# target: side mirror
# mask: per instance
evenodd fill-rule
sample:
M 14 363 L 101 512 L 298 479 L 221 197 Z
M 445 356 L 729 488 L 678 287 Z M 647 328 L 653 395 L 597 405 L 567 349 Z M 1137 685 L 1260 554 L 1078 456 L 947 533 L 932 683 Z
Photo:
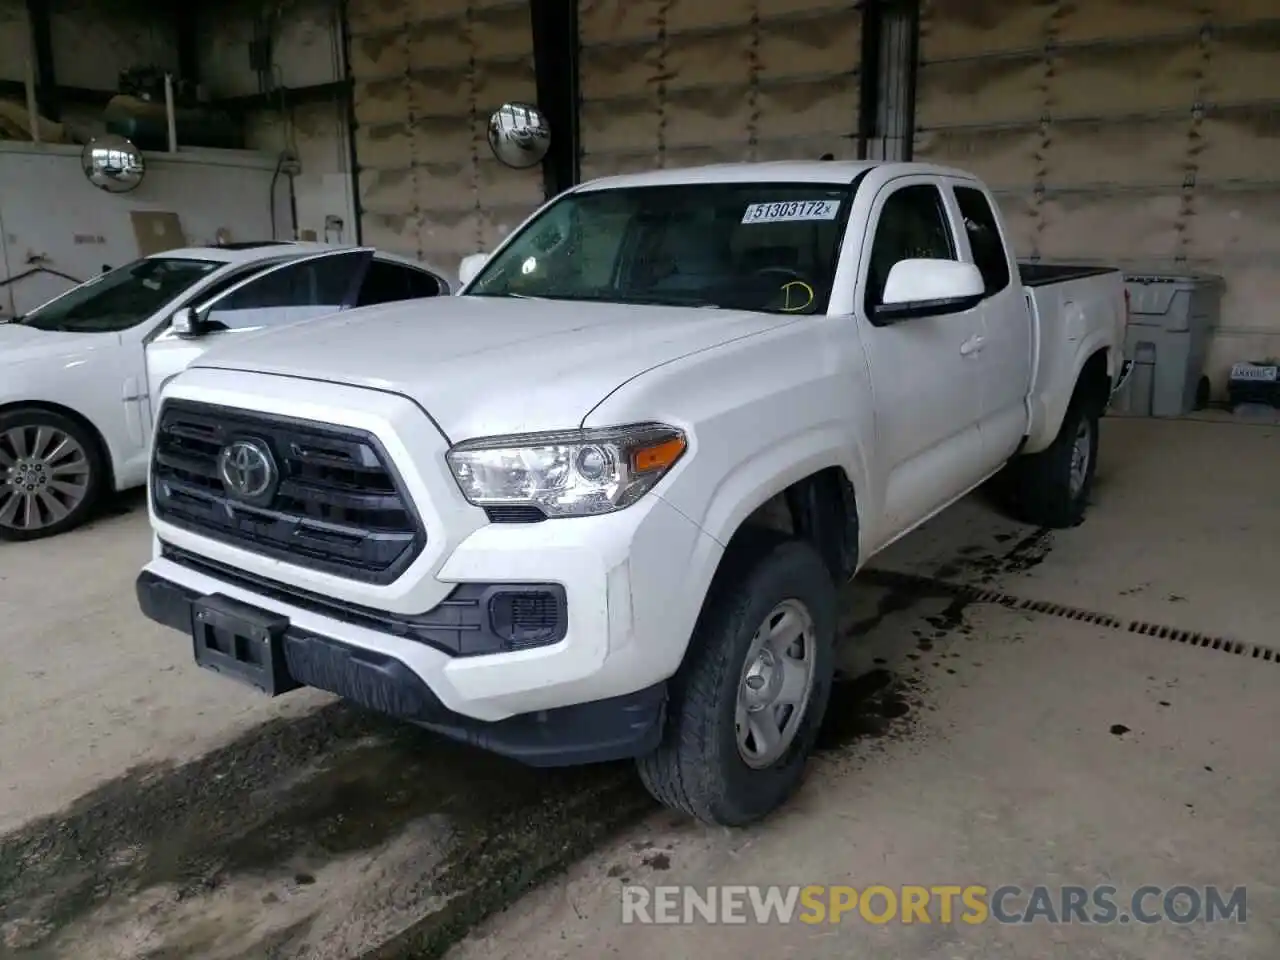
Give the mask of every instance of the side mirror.
M 476 253 L 463 258 L 459 267 L 459 277 L 460 285 L 465 287 L 478 275 L 488 259 L 488 253 Z
M 177 337 L 186 338 L 197 338 L 208 332 L 206 326 L 193 307 L 185 306 L 176 311 L 171 320 L 171 328 Z
M 972 264 L 949 260 L 920 258 L 901 260 L 892 267 L 886 280 L 881 304 L 874 308 L 872 318 L 877 324 L 889 324 L 912 318 L 935 316 L 966 311 L 980 303 L 985 295 L 985 282 L 978 268 Z

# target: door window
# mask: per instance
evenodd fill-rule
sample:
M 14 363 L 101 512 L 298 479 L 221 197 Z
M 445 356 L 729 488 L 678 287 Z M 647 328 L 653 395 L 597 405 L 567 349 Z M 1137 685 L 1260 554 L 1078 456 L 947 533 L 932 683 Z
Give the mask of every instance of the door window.
M 286 324 L 296 320 L 340 310 L 346 304 L 358 271 L 363 269 L 369 255 L 363 250 L 306 259 L 277 267 L 232 290 L 210 306 L 205 319 L 215 329 L 244 329 Z
M 360 307 L 419 298 L 440 296 L 441 285 L 438 279 L 427 272 L 402 265 L 385 261 L 372 260 L 362 284 L 356 305 Z
M 871 251 L 866 291 L 867 310 L 880 305 L 888 275 L 893 266 L 902 260 L 919 258 L 957 260 L 956 250 L 941 192 L 937 187 L 931 184 L 917 184 L 900 188 L 890 195 L 882 207 Z
M 975 264 L 983 276 L 986 296 L 990 296 L 1006 288 L 1010 280 L 1010 275 L 1007 252 L 1001 239 L 994 212 L 982 191 L 975 188 L 957 186 L 954 190 Z

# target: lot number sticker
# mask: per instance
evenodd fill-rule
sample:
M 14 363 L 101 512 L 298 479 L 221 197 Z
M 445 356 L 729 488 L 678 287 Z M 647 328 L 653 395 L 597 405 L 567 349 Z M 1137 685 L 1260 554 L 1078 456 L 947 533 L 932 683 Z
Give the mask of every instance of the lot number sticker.
M 801 201 L 750 204 L 746 209 L 741 224 L 803 221 L 825 221 L 834 220 L 839 210 L 839 202 L 835 200 L 811 200 Z

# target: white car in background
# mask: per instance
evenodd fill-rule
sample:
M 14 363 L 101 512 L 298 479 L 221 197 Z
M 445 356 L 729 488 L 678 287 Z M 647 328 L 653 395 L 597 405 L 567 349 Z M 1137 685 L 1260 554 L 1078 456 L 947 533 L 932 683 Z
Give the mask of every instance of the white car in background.
M 75 287 L 24 316 L 0 325 L 0 540 L 29 540 L 61 533 L 86 520 L 102 493 L 145 484 L 149 443 L 157 399 L 164 384 L 212 346 L 244 334 L 362 306 L 450 294 L 454 285 L 444 274 L 411 260 L 368 248 L 285 242 L 267 242 L 165 251 L 105 273 Z

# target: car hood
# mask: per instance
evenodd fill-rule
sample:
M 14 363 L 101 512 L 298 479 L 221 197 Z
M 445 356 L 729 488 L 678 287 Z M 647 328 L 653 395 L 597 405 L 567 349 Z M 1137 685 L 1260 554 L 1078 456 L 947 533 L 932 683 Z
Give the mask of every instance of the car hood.
M 116 334 L 96 333 L 73 333 L 42 330 L 16 323 L 0 323 L 0 367 L 37 360 L 71 358 L 88 350 L 104 348 L 118 345 L 120 337 Z
M 454 296 L 365 308 L 248 337 L 208 351 L 194 365 L 323 380 L 389 391 L 408 396 L 426 409 L 452 442 L 483 436 L 575 427 L 611 391 L 646 370 L 708 348 L 796 321 L 797 317 L 714 309 L 526 299 Z

